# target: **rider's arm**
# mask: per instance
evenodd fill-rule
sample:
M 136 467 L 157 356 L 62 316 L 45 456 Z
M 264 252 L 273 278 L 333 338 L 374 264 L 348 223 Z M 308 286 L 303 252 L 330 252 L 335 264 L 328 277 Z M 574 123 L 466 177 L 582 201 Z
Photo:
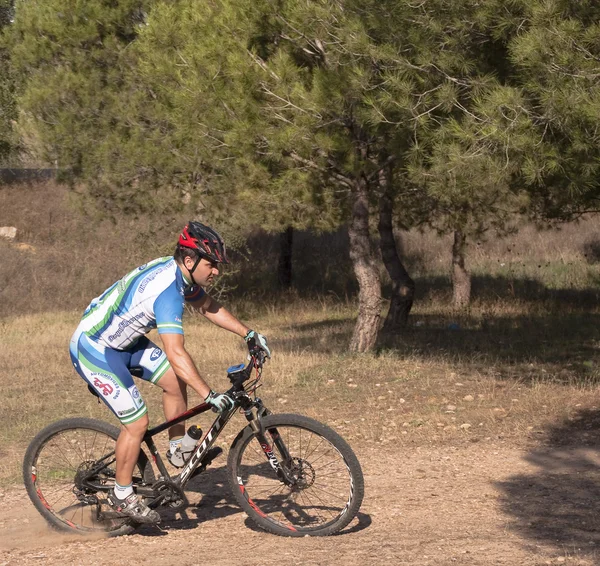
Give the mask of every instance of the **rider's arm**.
M 242 337 L 246 336 L 250 329 L 246 326 L 214 299 L 212 299 L 209 295 L 205 294 L 202 298 L 190 304 L 201 314 L 211 322 Z
M 160 335 L 165 353 L 177 377 L 194 389 L 200 395 L 202 399 L 205 399 L 211 391 L 209 387 L 200 375 L 192 359 L 184 347 L 184 334 L 174 334 L 161 333 Z

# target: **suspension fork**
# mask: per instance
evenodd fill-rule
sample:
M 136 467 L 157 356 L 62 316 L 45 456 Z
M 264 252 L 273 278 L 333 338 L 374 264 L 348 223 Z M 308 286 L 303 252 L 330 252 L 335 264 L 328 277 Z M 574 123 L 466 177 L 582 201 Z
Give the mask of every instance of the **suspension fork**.
M 287 485 L 292 486 L 295 482 L 288 472 L 289 466 L 283 467 L 272 449 L 271 444 L 266 436 L 264 427 L 261 418 L 272 413 L 267 408 L 261 405 L 257 410 L 256 415 L 254 415 L 251 409 L 244 411 L 245 416 L 256 435 L 256 437 L 271 466 L 277 475 L 279 479 Z M 287 448 L 276 428 L 269 428 L 268 433 L 283 459 L 284 463 L 291 463 L 291 457 Z

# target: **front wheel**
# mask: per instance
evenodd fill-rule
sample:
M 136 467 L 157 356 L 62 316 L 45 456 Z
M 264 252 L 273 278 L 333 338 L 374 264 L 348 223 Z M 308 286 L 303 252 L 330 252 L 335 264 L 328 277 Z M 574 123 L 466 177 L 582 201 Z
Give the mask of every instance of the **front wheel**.
M 285 414 L 272 414 L 261 419 L 268 445 L 261 445 L 254 430 L 249 426 L 243 429 L 233 443 L 228 458 L 228 479 L 237 502 L 254 522 L 271 533 L 287 536 L 323 536 L 335 534 L 348 525 L 358 512 L 364 495 L 364 482 L 361 467 L 352 449 L 335 431 L 313 419 L 299 415 Z M 278 473 L 276 460 L 281 468 Z
M 119 429 L 105 422 L 86 418 L 72 418 L 56 422 L 43 429 L 32 441 L 25 454 L 23 465 L 24 482 L 28 495 L 39 512 L 53 527 L 64 531 L 84 533 L 103 530 L 111 535 L 127 534 L 135 529 L 129 520 L 112 516 L 105 504 L 107 492 L 114 486 L 116 472 L 114 451 Z M 154 481 L 153 469 L 144 452 L 140 452 L 133 479 L 134 486 L 145 485 Z

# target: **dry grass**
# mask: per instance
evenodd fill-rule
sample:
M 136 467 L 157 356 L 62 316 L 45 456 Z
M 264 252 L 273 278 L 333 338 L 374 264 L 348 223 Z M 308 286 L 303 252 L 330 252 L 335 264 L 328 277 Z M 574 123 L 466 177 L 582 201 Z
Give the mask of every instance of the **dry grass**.
M 376 354 L 357 356 L 345 352 L 355 314 L 351 304 L 298 302 L 255 318 L 252 322 L 270 337 L 275 354 L 265 373 L 261 396 L 275 412 L 300 412 L 328 422 L 351 442 L 390 443 L 455 443 L 504 439 L 512 443 L 542 436 L 546 428 L 600 407 L 598 341 L 598 308 L 584 315 L 567 307 L 560 312 L 545 313 L 549 320 L 559 317 L 564 327 L 545 326 L 515 305 L 510 316 L 481 328 L 482 313 L 478 311 L 463 319 L 464 327 L 452 331 L 441 314 L 431 315 L 434 305 L 415 306 L 415 321 L 425 324 L 410 328 L 402 338 L 387 341 Z M 68 356 L 68 339 L 78 320 L 76 312 L 22 316 L 5 319 L 0 326 L 1 410 L 5 422 L 0 435 L 0 483 L 18 482 L 20 460 L 29 441 L 42 426 L 58 418 L 81 415 L 114 420 L 102 405 L 98 405 L 71 367 Z M 216 389 L 226 389 L 225 368 L 244 359 L 244 348 L 239 339 L 193 316 L 186 323 L 186 343 L 206 379 Z M 152 424 L 162 421 L 159 388 L 142 382 L 141 391 L 150 406 Z M 232 425 L 220 440 L 227 446 L 238 428 Z M 199 421 L 207 427 L 209 417 Z M 445 311 L 441 303 L 436 310 Z
M 171 253 L 175 235 L 187 219 L 186 211 L 158 220 L 149 217 L 129 218 L 114 222 L 82 215 L 82 201 L 63 187 L 50 183 L 0 187 L 0 224 L 18 227 L 17 245 L 0 240 L 0 316 L 55 310 L 83 310 L 88 302 L 131 268 L 152 258 Z M 526 224 L 515 234 L 504 239 L 492 238 L 469 246 L 467 265 L 473 274 L 473 300 L 477 308 L 512 309 L 511 303 L 525 301 L 534 311 L 538 302 L 561 300 L 582 305 L 600 298 L 600 237 L 597 233 L 598 215 L 554 230 L 539 230 Z M 260 308 L 253 308 L 248 300 L 241 306 L 254 309 L 249 314 L 260 314 L 266 307 L 275 308 L 283 301 L 320 297 L 346 302 L 354 298 L 357 288 L 349 260 L 347 235 L 342 230 L 337 233 L 318 236 L 308 233 L 296 233 L 294 237 L 294 271 L 296 295 L 282 297 L 276 290 L 276 269 L 279 244 L 277 238 L 259 234 L 249 240 L 249 256 L 236 258 L 235 273 L 228 273 L 228 287 L 238 286 L 229 298 L 254 297 Z M 407 267 L 417 283 L 417 293 L 420 303 L 444 306 L 451 292 L 449 276 L 451 239 L 432 232 L 411 231 L 399 234 Z M 382 266 L 382 279 L 387 282 L 387 274 Z M 545 313 L 549 305 L 541 305 Z M 522 313 L 523 304 L 516 308 Z
M 600 280 L 600 236 L 598 232 L 598 215 L 590 215 L 577 221 L 549 229 L 540 229 L 530 224 L 520 223 L 517 232 L 504 238 L 498 238 L 490 234 L 479 242 L 468 242 L 467 255 L 467 266 L 476 280 L 476 293 L 485 294 L 485 286 L 490 285 L 502 295 L 517 295 L 528 284 L 527 292 L 532 295 L 545 289 L 585 289 L 589 287 L 597 287 Z M 425 279 L 436 277 L 447 279 L 450 269 L 452 236 L 440 237 L 432 231 L 421 232 L 414 230 L 401 235 L 403 245 L 410 271 L 414 277 Z
M 597 217 L 555 232 L 525 227 L 516 235 L 471 246 L 469 265 L 475 276 L 473 305 L 464 313 L 448 308 L 451 291 L 448 278 L 450 240 L 431 233 L 411 232 L 403 235 L 404 255 L 419 287 L 410 326 L 400 337 L 382 337 L 377 353 L 353 357 L 346 350 L 356 314 L 345 237 L 298 234 L 295 243 L 295 267 L 299 290 L 286 296 L 272 292 L 277 241 L 262 237 L 238 276 L 239 287 L 228 300 L 231 310 L 269 336 L 275 355 L 266 372 L 261 395 L 276 412 L 300 412 L 330 423 L 352 442 L 389 443 L 452 443 L 497 440 L 512 442 L 544 438 L 549 428 L 586 439 L 599 419 L 600 317 L 599 296 L 600 266 L 597 255 Z M 44 425 L 59 418 L 79 415 L 113 419 L 103 405 L 98 404 L 72 369 L 68 354 L 68 340 L 86 303 L 129 269 L 147 259 L 169 252 L 176 219 L 159 229 L 136 222 L 114 224 L 81 218 L 67 206 L 68 196 L 62 188 L 49 184 L 0 190 L 1 225 L 17 225 L 20 242 L 34 246 L 33 250 L 0 242 L 0 411 L 4 424 L 0 432 L 0 483 L 18 482 L 20 461 L 30 439 Z M 225 368 L 244 359 L 244 348 L 238 339 L 196 317 L 186 323 L 186 343 L 208 381 L 215 389 L 226 389 Z M 152 423 L 161 421 L 160 388 L 142 383 L 142 393 L 150 405 Z M 221 439 L 225 445 L 237 431 L 234 426 Z M 130 240 L 131 232 L 153 237 Z
M 17 238 L 15 243 L 0 239 L 0 316 L 54 310 L 59 311 L 76 309 L 81 312 L 93 297 L 97 295 L 129 270 L 153 257 L 171 254 L 174 246 L 172 235 L 185 223 L 184 216 L 162 219 L 160 225 L 145 217 L 124 219 L 117 221 L 84 215 L 84 204 L 75 194 L 52 182 L 27 185 L 13 185 L 0 187 L 0 226 L 13 226 L 17 228 Z

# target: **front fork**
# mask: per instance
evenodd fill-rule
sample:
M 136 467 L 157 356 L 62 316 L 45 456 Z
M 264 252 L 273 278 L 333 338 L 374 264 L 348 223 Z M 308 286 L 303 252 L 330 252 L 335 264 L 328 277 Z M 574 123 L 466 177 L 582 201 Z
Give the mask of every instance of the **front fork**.
M 274 452 L 262 424 L 262 418 L 271 414 L 271 411 L 262 405 L 262 401 L 258 400 L 256 414 L 250 407 L 244 411 L 245 416 L 254 432 L 259 443 L 270 465 L 281 481 L 290 487 L 295 484 L 295 480 L 289 473 L 291 460 L 291 456 L 283 440 L 279 434 L 276 428 L 269 428 L 268 433 L 282 458 L 285 465 L 287 466 L 283 467 Z

